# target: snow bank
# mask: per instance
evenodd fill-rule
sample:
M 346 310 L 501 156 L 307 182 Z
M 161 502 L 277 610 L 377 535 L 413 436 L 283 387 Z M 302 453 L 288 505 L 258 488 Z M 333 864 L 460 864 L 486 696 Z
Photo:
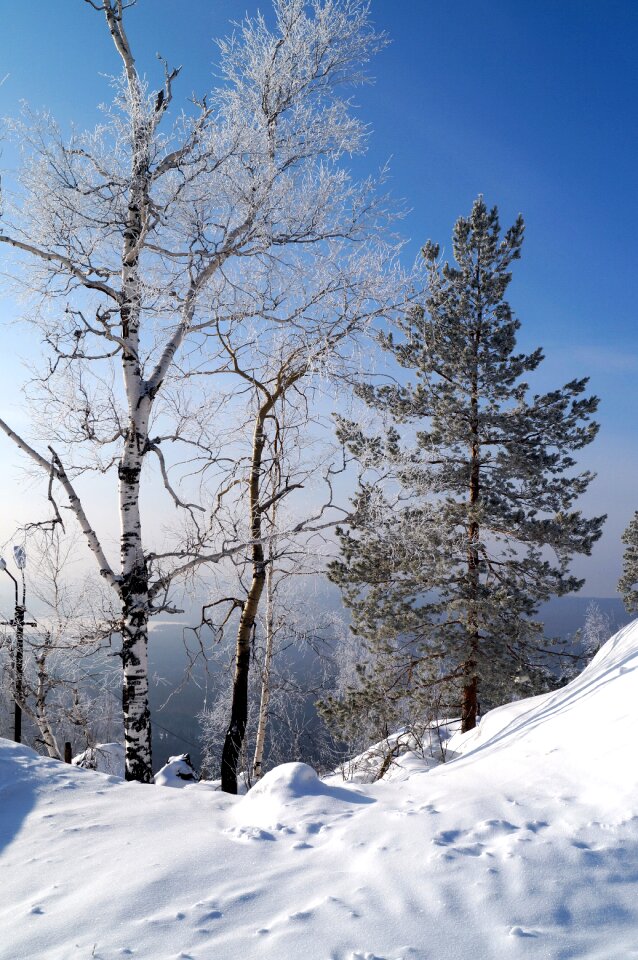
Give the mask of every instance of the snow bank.
M 210 789 L 158 790 L 62 764 L 5 741 L 0 744 L 0 866 L 2 878 L 0 960 L 114 960 L 129 956 L 139 960 L 289 960 L 638 960 L 638 766 L 634 759 L 634 716 L 638 699 L 638 623 L 613 636 L 582 675 L 561 691 L 503 707 L 486 716 L 478 730 L 451 740 L 456 758 L 431 770 L 405 768 L 401 779 L 354 785 L 323 782 L 305 765 L 287 764 L 271 772 L 245 797 L 230 797 Z
M 449 744 L 452 736 L 460 728 L 460 719 L 442 720 L 422 730 L 417 736 L 414 731 L 400 730 L 368 748 L 362 753 L 346 761 L 326 779 L 330 781 L 347 781 L 351 783 L 373 783 L 381 779 L 385 782 L 408 779 L 416 773 L 427 771 L 451 758 Z

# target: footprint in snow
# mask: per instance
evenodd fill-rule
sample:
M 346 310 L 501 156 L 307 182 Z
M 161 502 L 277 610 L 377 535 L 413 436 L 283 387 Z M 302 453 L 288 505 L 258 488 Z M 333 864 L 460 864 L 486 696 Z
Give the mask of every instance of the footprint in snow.
M 526 830 L 536 833 L 543 829 L 548 828 L 550 824 L 546 821 L 540 820 L 532 820 L 526 822 L 524 826 Z
M 232 902 L 236 904 L 239 903 L 246 903 L 250 902 L 258 897 L 261 891 L 259 890 L 247 890 L 233 898 Z
M 510 833 L 519 830 L 520 828 L 508 821 L 500 819 L 490 819 L 478 824 L 476 830 L 482 832 L 499 832 Z
M 325 824 L 320 821 L 311 821 L 304 824 L 305 831 L 309 834 L 314 834 L 318 833 L 325 828 Z
M 436 836 L 433 838 L 432 842 L 437 845 L 442 846 L 450 845 L 462 837 L 464 833 L 462 830 L 456 830 L 452 829 L 442 831 Z
M 200 922 L 206 922 L 210 920 L 219 919 L 223 917 L 223 913 L 218 910 L 211 910 L 203 915 L 200 919 Z

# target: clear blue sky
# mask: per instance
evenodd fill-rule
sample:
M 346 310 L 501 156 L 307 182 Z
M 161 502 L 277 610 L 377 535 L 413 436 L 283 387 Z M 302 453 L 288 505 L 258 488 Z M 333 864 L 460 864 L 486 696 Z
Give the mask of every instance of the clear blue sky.
M 601 436 L 583 459 L 600 474 L 585 502 L 587 510 L 610 513 L 609 528 L 592 561 L 577 563 L 576 571 L 588 577 L 587 594 L 611 595 L 620 569 L 620 534 L 638 503 L 638 457 L 635 419 L 638 367 L 635 279 L 638 256 L 635 221 L 638 210 L 638 3 L 633 0 L 456 0 L 372 0 L 373 19 L 394 41 L 372 66 L 376 85 L 355 92 L 361 115 L 371 124 L 372 135 L 367 159 L 356 161 L 356 172 L 367 172 L 390 160 L 393 192 L 412 210 L 402 229 L 411 240 L 405 256 L 412 260 L 428 236 L 447 245 L 453 223 L 479 192 L 499 206 L 504 226 L 522 211 L 528 227 L 523 259 L 516 267 L 510 299 L 523 324 L 521 342 L 524 347 L 543 346 L 548 356 L 540 385 L 549 388 L 575 376 L 590 375 L 593 390 L 601 397 Z M 105 76 L 120 69 L 102 18 L 81 0 L 3 4 L 0 55 L 0 114 L 15 114 L 22 98 L 35 107 L 47 107 L 60 121 L 91 125 L 97 118 L 96 103 L 110 98 Z M 225 31 L 228 20 L 256 10 L 258 3 L 226 0 L 141 0 L 129 16 L 129 30 L 141 67 L 158 76 L 157 50 L 173 64 L 184 65 L 176 93 L 204 92 L 210 86 L 215 49 L 211 40 Z M 20 377 L 11 356 L 20 338 L 2 328 L 0 406 L 7 411 L 8 387 Z M 5 467 L 0 478 L 0 495 L 7 496 L 16 476 Z M 5 443 L 0 448 L 5 460 L 11 452 Z

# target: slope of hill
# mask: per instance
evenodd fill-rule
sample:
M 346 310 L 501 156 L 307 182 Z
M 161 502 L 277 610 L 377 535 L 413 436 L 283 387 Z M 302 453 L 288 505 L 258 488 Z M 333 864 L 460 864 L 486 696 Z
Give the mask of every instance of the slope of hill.
M 178 790 L 142 786 L 48 760 L 7 741 L 0 741 L 0 959 L 5 960 L 122 960 L 240 960 L 488 960 L 504 958 L 623 960 L 638 958 L 638 771 L 633 744 L 638 687 L 638 626 L 636 622 L 612 637 L 581 676 L 561 691 L 502 707 L 486 716 L 477 731 L 452 739 L 453 761 L 429 771 L 410 764 L 408 776 L 368 785 L 324 783 L 304 764 L 287 764 L 272 771 L 244 798 L 230 798 L 197 784 Z

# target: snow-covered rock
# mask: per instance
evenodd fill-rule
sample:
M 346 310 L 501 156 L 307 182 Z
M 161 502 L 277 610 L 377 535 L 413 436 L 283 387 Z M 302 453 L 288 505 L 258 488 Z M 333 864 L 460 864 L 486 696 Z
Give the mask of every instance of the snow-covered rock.
M 305 765 L 287 764 L 270 772 L 246 797 L 231 797 L 200 785 L 187 790 L 160 790 L 91 773 L 37 755 L 21 746 L 0 740 L 0 960 L 176 959 L 265 960 L 628 960 L 638 957 L 638 770 L 633 742 L 638 695 L 638 622 L 622 630 L 606 644 L 583 674 L 560 691 L 502 707 L 486 716 L 477 731 L 453 738 L 454 759 L 432 769 L 404 769 L 404 778 L 367 784 L 324 783 Z
M 154 775 L 154 783 L 160 786 L 181 788 L 181 787 L 198 782 L 198 777 L 196 772 L 192 765 L 189 754 L 183 754 L 177 756 L 169 757 L 167 763 Z

